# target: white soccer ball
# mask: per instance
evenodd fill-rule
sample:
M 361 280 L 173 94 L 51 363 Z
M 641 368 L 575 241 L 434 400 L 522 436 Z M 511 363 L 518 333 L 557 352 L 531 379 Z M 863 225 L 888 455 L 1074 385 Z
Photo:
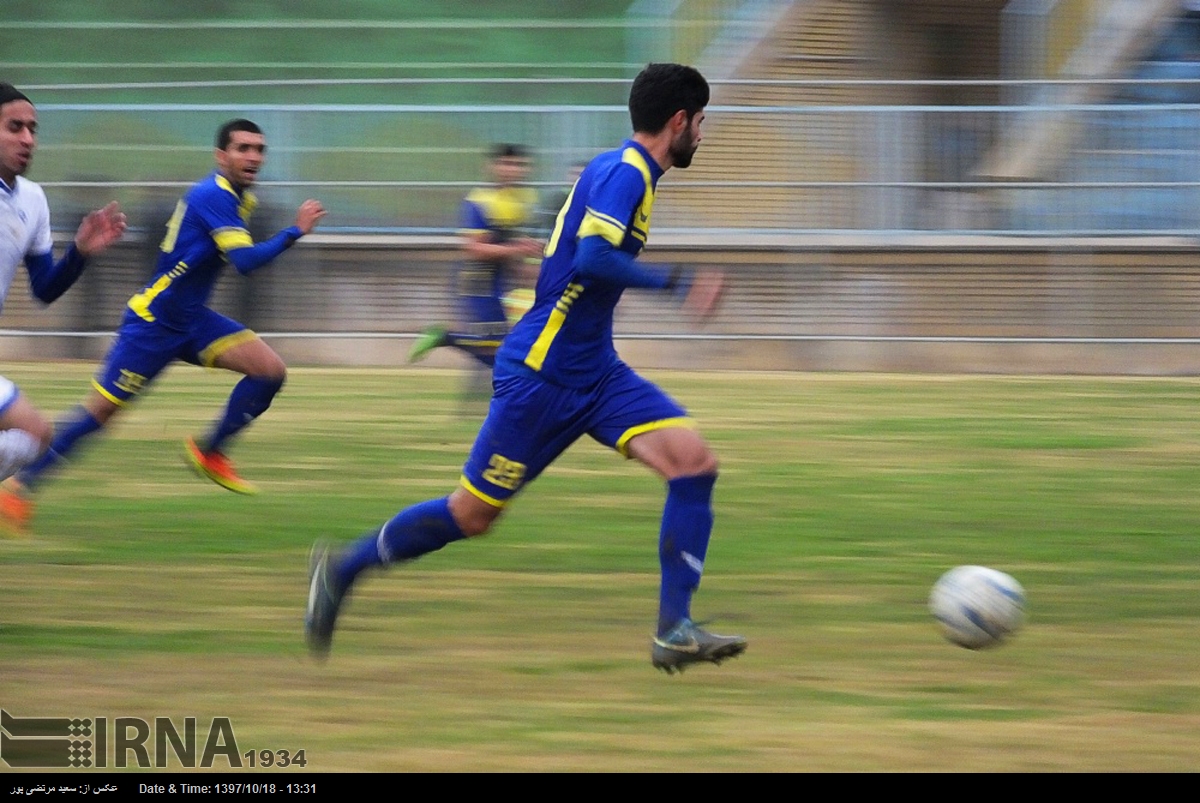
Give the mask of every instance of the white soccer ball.
M 968 565 L 954 568 L 942 575 L 933 586 L 929 600 L 930 611 L 938 621 L 946 638 L 953 643 L 969 649 L 978 649 L 996 646 L 1021 628 L 1025 618 L 1025 594 L 1021 585 L 1010 575 L 987 567 Z

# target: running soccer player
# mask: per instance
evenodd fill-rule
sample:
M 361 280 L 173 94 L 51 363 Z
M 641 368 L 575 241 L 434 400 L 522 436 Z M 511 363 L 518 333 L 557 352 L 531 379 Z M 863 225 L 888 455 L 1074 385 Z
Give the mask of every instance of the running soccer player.
M 221 126 L 216 137 L 216 170 L 196 184 L 182 197 L 167 225 L 156 270 L 149 283 L 130 299 L 115 340 L 84 401 L 56 429 L 56 435 L 45 454 L 8 481 L 0 498 L 0 512 L 20 524 L 32 515 L 31 493 L 47 478 L 47 474 L 149 386 L 164 369 L 175 360 L 233 371 L 245 375 L 233 388 L 225 410 L 205 438 L 185 440 L 185 454 L 198 473 L 230 491 L 252 494 L 256 489 L 238 475 L 225 453 L 233 437 L 266 410 L 286 380 L 286 366 L 280 357 L 251 330 L 205 306 L 226 261 L 244 275 L 267 264 L 314 228 L 326 212 L 319 202 L 311 199 L 300 204 L 294 224 L 261 243 L 254 243 L 246 227 L 257 200 L 250 190 L 264 164 L 266 145 L 262 130 L 250 120 L 236 119 Z
M 654 288 L 683 295 L 688 308 L 705 315 L 714 308 L 721 290 L 721 274 L 701 272 L 688 280 L 677 273 L 643 268 L 635 260 L 647 239 L 657 183 L 667 169 L 688 167 L 698 146 L 709 93 L 707 82 L 696 69 L 675 64 L 650 64 L 635 78 L 628 101 L 634 135 L 618 148 L 596 157 L 579 176 L 546 247 L 533 306 L 506 337 L 497 355 L 492 403 L 455 490 L 448 496 L 413 505 L 342 551 L 317 543 L 312 554 L 306 621 L 306 639 L 317 658 L 328 655 L 338 614 L 353 585 L 368 568 L 414 559 L 458 540 L 487 533 L 512 498 L 576 440 L 586 434 L 627 457 L 637 459 L 665 479 L 668 491 L 658 540 L 662 577 L 657 629 L 650 651 L 653 665 L 672 674 L 695 662 L 720 662 L 745 651 L 745 638 L 712 634 L 692 623 L 689 601 L 699 584 L 713 523 L 711 497 L 718 470 L 717 459 L 679 404 L 620 360 L 612 343 L 613 313 L 625 287 Z
M 414 343 L 409 356 L 409 362 L 419 361 L 434 349 L 448 346 L 464 351 L 490 372 L 498 346 L 510 327 L 504 299 L 508 292 L 518 287 L 532 285 L 536 278 L 536 267 L 528 268 L 525 261 L 541 258 L 543 243 L 523 233 L 537 224 L 537 196 L 533 189 L 523 185 L 530 171 L 530 158 L 525 148 L 515 144 L 500 144 L 493 147 L 489 167 L 492 185 L 471 190 L 463 203 L 460 235 L 463 245 L 464 262 L 455 279 L 463 328 L 458 332 L 439 325 L 428 327 Z
M 34 297 L 48 305 L 65 292 L 83 272 L 87 258 L 103 250 L 121 237 L 126 228 L 126 219 L 116 202 L 87 214 L 61 260 L 54 261 L 49 211 L 45 195 L 41 187 L 23 176 L 31 164 L 37 145 L 38 118 L 35 108 L 26 96 L 10 84 L 0 82 L 0 308 L 6 299 L 20 263 L 25 263 Z M 50 443 L 52 427 L 10 380 L 0 377 L 0 480 L 39 457 Z

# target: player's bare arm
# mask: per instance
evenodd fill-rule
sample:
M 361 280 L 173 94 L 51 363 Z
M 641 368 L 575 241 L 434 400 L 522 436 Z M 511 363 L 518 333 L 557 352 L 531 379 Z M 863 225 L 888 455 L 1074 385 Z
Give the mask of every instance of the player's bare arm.
M 469 258 L 485 261 L 498 261 L 502 260 L 540 257 L 544 246 L 542 242 L 534 238 L 522 237 L 503 243 L 492 242 L 489 233 L 483 232 L 464 235 L 464 250 Z
M 696 273 L 692 278 L 688 292 L 683 303 L 684 309 L 696 317 L 703 318 L 711 317 L 716 311 L 724 293 L 726 281 L 723 271 L 703 270 Z

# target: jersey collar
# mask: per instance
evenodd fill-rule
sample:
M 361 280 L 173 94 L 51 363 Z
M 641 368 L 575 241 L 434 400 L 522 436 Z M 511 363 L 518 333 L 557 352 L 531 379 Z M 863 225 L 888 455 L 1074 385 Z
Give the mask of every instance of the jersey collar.
M 632 139 L 627 139 L 624 143 L 624 147 L 630 147 L 636 149 L 644 158 L 648 167 L 651 172 L 652 186 L 656 185 L 657 181 L 665 172 L 655 159 L 651 155 L 647 149 Z

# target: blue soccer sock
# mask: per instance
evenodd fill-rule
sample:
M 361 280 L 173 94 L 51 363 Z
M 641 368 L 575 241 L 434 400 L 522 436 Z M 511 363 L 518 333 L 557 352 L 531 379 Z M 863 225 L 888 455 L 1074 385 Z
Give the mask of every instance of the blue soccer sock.
M 205 442 L 201 445 L 204 452 L 217 451 L 232 437 L 268 409 L 273 399 L 283 385 L 283 379 L 246 376 L 232 390 L 224 413 Z
M 490 369 L 494 366 L 495 355 L 501 338 L 494 335 L 481 336 L 458 333 L 446 333 L 445 340 L 447 345 L 465 352 Z
M 17 473 L 16 478 L 27 490 L 32 490 L 45 479 L 46 474 L 64 461 L 66 457 L 78 447 L 81 441 L 101 429 L 102 425 L 83 406 L 78 406 L 56 424 L 54 437 L 48 449 L 37 459 Z
M 699 475 L 677 478 L 668 482 L 668 492 L 662 520 L 659 549 L 662 574 L 658 628 L 658 635 L 662 636 L 682 618 L 690 618 L 690 599 L 700 582 L 713 523 L 711 499 L 716 475 Z
M 358 540 L 346 550 L 337 569 L 340 580 L 348 586 L 358 575 L 368 568 L 394 562 L 410 560 L 440 549 L 449 543 L 466 538 L 449 511 L 449 497 L 444 497 L 413 505 L 397 514 L 380 529 Z

